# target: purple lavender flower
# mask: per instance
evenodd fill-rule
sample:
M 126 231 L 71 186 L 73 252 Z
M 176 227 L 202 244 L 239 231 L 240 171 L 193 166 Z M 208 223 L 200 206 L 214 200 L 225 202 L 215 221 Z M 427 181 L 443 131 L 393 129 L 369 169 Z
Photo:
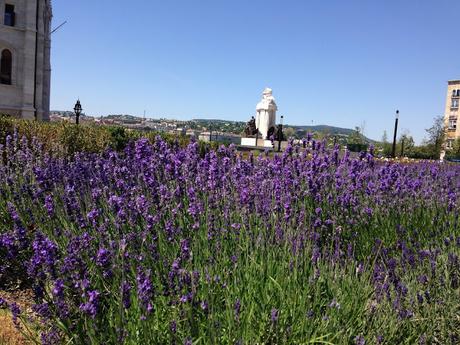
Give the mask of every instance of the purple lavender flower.
M 365 338 L 361 335 L 357 336 L 354 339 L 356 345 L 365 345 L 366 343 Z
M 422 275 L 418 277 L 418 279 L 419 283 L 423 284 L 427 284 L 428 282 L 428 277 L 426 275 Z
M 190 292 L 185 294 L 180 297 L 180 302 L 182 303 L 186 303 L 192 301 L 193 297 L 193 293 Z
M 87 217 L 88 219 L 94 227 L 97 223 L 97 220 L 100 215 L 99 211 L 96 209 L 94 209 L 89 212 L 88 211 Z
M 124 281 L 121 288 L 122 290 L 122 302 L 125 309 L 129 309 L 131 305 L 131 286 L 128 281 Z
M 275 308 L 274 307 L 271 311 L 271 320 L 272 324 L 274 324 L 278 321 L 279 315 L 279 311 Z
M 58 249 L 56 244 L 47 237 L 40 232 L 38 232 L 32 245 L 33 250 L 33 254 L 31 259 L 28 265 L 28 273 L 33 277 L 37 277 L 43 280 L 47 273 L 53 277 L 54 277 L 56 273 L 55 263 L 58 257 Z
M 54 286 L 52 290 L 52 294 L 56 297 L 58 298 L 62 298 L 64 295 L 64 283 L 62 279 L 59 279 L 55 281 Z
M 427 343 L 427 338 L 426 334 L 422 334 L 419 339 L 419 345 L 426 345 Z
M 170 323 L 170 329 L 173 334 L 175 334 L 177 331 L 177 324 L 176 320 L 172 320 Z
M 190 253 L 191 255 L 189 241 L 186 239 L 182 239 L 180 240 L 181 254 L 181 259 L 185 261 L 189 260 L 190 258 Z
M 96 316 L 99 308 L 99 299 L 100 293 L 96 290 L 91 290 L 93 291 L 88 291 L 86 295 L 87 299 L 86 302 L 81 304 L 80 306 L 80 310 L 85 313 L 89 315 L 93 320 Z
M 153 297 L 153 286 L 150 277 L 151 273 L 149 269 L 145 272 L 139 269 L 136 280 L 137 282 L 137 291 L 138 297 L 140 304 L 146 313 L 150 314 L 153 309 L 153 305 L 152 305 L 151 301 Z
M 54 204 L 53 199 L 51 195 L 47 195 L 45 198 L 45 207 L 47 210 L 49 217 L 52 217 L 54 214 Z
M 340 309 L 341 306 L 340 303 L 338 303 L 336 299 L 333 299 L 329 305 L 330 308 Z
M 61 343 L 62 340 L 58 330 L 56 327 L 52 327 L 51 330 L 50 330 L 46 332 L 42 332 L 40 335 L 41 344 L 44 345 L 52 345 Z
M 36 304 L 32 306 L 32 310 L 38 315 L 45 320 L 49 320 L 51 317 L 51 312 L 50 307 L 48 303 L 43 303 L 41 304 Z
M 16 326 L 19 326 L 18 316 L 19 318 L 22 312 L 21 309 L 18 304 L 17 305 L 14 301 L 9 307 L 10 310 L 12 314 L 12 318 L 13 322 Z
M 239 320 L 240 313 L 241 309 L 241 301 L 238 299 L 237 299 L 234 305 L 234 309 L 235 319 L 238 320 Z
M 109 262 L 111 255 L 110 251 L 104 248 L 100 248 L 97 253 L 96 260 L 96 264 L 101 267 L 106 267 L 109 263 Z
M 321 255 L 320 250 L 316 245 L 313 249 L 313 251 L 311 259 L 312 263 L 316 265 L 318 263 L 318 259 L 319 261 Z
M 200 304 L 201 309 L 206 312 L 207 311 L 208 311 L 209 306 L 207 302 L 206 301 L 202 301 Z

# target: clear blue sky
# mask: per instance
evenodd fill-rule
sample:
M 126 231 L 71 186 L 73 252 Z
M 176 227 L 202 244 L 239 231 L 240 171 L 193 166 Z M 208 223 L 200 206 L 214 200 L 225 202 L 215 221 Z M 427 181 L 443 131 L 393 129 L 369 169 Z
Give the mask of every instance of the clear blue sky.
M 253 113 L 265 86 L 273 88 L 280 114 L 284 115 L 288 124 L 325 124 L 351 128 L 364 123 L 366 136 L 380 140 L 385 129 L 391 137 L 395 109 L 401 110 L 400 129 L 407 129 L 419 143 L 434 117 L 443 113 L 445 103 L 447 80 L 460 78 L 460 0 L 332 0 L 328 1 L 316 0 L 193 0 L 81 0 L 75 1 L 53 0 L 54 27 L 67 19 L 68 24 L 52 35 L 52 86 L 51 109 L 70 110 L 79 96 L 86 113 L 96 115 L 127 113 L 141 116 L 145 109 L 148 117 L 164 117 L 180 119 L 215 118 L 247 121 Z

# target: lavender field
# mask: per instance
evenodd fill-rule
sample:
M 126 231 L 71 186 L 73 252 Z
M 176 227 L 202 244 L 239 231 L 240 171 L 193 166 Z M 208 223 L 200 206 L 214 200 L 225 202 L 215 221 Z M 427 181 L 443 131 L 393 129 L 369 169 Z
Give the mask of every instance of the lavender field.
M 243 157 L 232 147 L 225 147 L 200 155 L 198 143 L 192 142 L 185 148 L 156 139 L 153 143 L 143 139 L 130 143 L 123 152 L 81 153 L 65 157 L 46 153 L 37 143 L 15 136 L 8 136 L 0 154 L 0 288 L 33 289 L 33 310 L 23 310 L 12 301 L 0 300 L 0 308 L 9 309 L 17 326 L 36 343 L 51 344 L 460 344 L 460 166 L 427 162 L 405 164 L 379 161 L 373 158 L 372 152 L 353 157 L 307 137 L 307 149 L 292 144 L 281 154 Z

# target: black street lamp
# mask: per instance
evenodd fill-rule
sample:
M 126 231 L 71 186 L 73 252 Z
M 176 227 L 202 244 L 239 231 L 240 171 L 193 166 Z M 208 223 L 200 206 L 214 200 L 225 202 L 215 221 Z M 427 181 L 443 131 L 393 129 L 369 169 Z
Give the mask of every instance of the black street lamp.
M 396 156 L 396 144 L 397 132 L 399 116 L 399 110 L 396 110 L 395 124 L 394 131 L 394 135 L 392 151 L 392 157 L 395 158 Z
M 259 130 L 260 115 L 258 112 L 257 117 L 257 126 L 256 130 L 257 128 L 256 139 L 256 147 L 258 146 Z
M 208 127 L 209 129 L 209 142 L 211 142 L 213 141 L 212 136 L 213 138 L 213 131 L 215 132 L 214 135 L 214 141 L 217 141 L 218 128 L 214 123 L 210 123 Z
M 76 125 L 79 125 L 79 118 L 82 111 L 82 107 L 79 99 L 78 99 L 75 105 L 74 110 L 76 117 Z
M 278 152 L 282 151 L 281 150 L 281 142 L 283 138 L 283 134 L 282 130 L 283 126 L 283 122 L 284 116 L 281 116 L 280 120 L 280 124 L 278 130 Z

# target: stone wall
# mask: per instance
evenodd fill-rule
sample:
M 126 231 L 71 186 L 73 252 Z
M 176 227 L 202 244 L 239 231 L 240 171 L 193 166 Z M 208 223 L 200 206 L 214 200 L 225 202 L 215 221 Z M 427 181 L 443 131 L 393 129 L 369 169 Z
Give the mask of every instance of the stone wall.
M 13 56 L 12 81 L 11 85 L 0 84 L 0 112 L 27 119 L 49 120 L 50 72 L 50 43 L 51 5 L 49 0 L 0 0 L 0 53 L 4 49 L 10 50 Z M 5 25 L 5 4 L 14 5 L 15 17 L 15 23 L 13 27 Z M 38 33 L 37 30 L 37 16 L 38 18 Z

